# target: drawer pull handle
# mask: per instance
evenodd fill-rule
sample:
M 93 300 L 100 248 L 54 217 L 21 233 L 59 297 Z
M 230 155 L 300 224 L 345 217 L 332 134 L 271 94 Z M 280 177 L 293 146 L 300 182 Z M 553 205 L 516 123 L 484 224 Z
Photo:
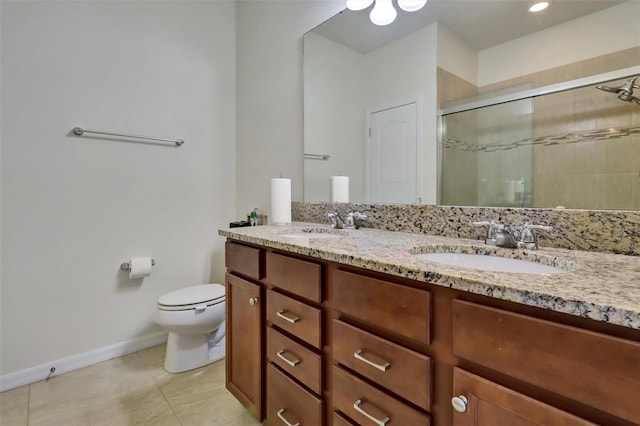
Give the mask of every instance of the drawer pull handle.
M 284 349 L 282 350 L 277 351 L 276 355 L 281 359 L 291 366 L 294 367 L 301 362 L 300 361 L 299 359 L 292 361 L 286 358 L 283 354 L 287 352 Z
M 280 409 L 279 411 L 278 409 L 277 415 L 283 423 L 288 426 L 300 426 L 300 423 L 298 422 L 294 423 L 290 423 L 284 416 L 283 414 L 285 411 L 285 409 Z
M 462 395 L 458 395 L 460 396 L 456 396 L 451 399 L 451 403 L 456 412 L 463 413 L 467 410 L 468 401 L 466 397 Z
M 363 401 L 359 399 L 354 402 L 353 407 L 354 409 L 365 416 L 369 419 L 371 420 L 379 426 L 384 426 L 390 421 L 390 417 L 385 417 L 385 418 L 381 420 L 376 418 L 370 414 L 366 412 L 362 407 L 361 409 L 362 402 Z
M 285 311 L 283 310 L 279 310 L 281 311 L 277 311 L 277 316 L 283 319 L 292 324 L 294 324 L 301 320 L 300 319 L 299 317 L 290 318 L 284 314 Z
M 253 297 L 249 298 L 249 303 L 251 306 L 256 305 L 259 301 L 260 300 L 256 297 Z
M 384 364 L 379 364 L 371 361 L 365 358 L 362 354 L 362 349 L 358 349 L 353 355 L 355 358 L 383 372 L 386 372 L 390 367 L 391 366 L 389 362 L 385 362 Z

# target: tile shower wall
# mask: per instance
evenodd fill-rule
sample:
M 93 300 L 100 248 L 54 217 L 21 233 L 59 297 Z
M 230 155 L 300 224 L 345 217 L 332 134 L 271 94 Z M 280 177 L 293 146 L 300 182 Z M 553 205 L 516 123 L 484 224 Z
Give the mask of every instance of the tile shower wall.
M 611 209 L 640 209 L 640 106 L 617 99 L 615 94 L 603 92 L 592 87 L 588 87 L 536 98 L 534 106 L 533 175 L 533 207 L 547 207 L 564 206 L 568 208 Z M 529 81 L 539 87 L 637 65 L 640 61 L 640 46 L 526 76 L 500 83 L 502 87 Z M 613 86 L 623 83 L 623 81 L 607 83 Z M 481 90 L 495 89 L 495 85 Z
M 314 203 L 292 202 L 292 219 L 297 221 L 328 224 L 327 212 L 337 212 L 342 215 L 358 210 L 368 216 L 362 227 L 460 238 L 483 239 L 487 231 L 473 226 L 472 221 L 494 220 L 500 223 L 517 224 L 527 222 L 554 226 L 552 232 L 540 234 L 540 244 L 543 246 L 640 256 L 640 211 L 616 211 L 549 209 L 528 209 L 442 206 L 369 204 L 339 203 Z
M 588 87 L 536 98 L 533 107 L 534 134 L 527 138 L 515 137 L 511 143 L 502 142 L 499 148 L 502 152 L 522 150 L 524 143 L 528 152 L 532 152 L 532 186 L 526 186 L 526 206 L 604 209 L 640 209 L 640 107 L 636 104 L 622 102 L 613 94 Z M 480 112 L 472 111 L 448 116 L 443 156 L 444 160 L 456 164 L 455 172 L 466 170 L 478 175 L 466 180 L 470 187 L 473 180 L 477 180 L 480 188 L 482 180 L 492 178 L 479 167 L 456 167 L 474 162 L 478 155 L 483 155 L 481 165 L 491 161 L 491 153 L 483 148 L 493 146 L 470 136 L 469 126 L 482 123 L 482 135 L 494 133 L 484 120 L 479 117 Z M 481 88 L 480 93 L 492 92 L 525 84 L 539 87 L 640 64 L 640 46 L 513 79 Z M 480 192 L 476 199 L 458 181 L 460 176 L 450 176 L 451 172 L 446 166 L 442 176 L 442 204 L 510 205 L 508 199 L 500 200 L 499 194 L 489 194 L 492 201 Z M 439 92 L 448 95 L 439 97 L 441 102 L 456 99 L 456 94 L 450 90 L 465 81 L 439 69 Z M 501 170 L 503 166 L 495 167 L 489 166 L 488 170 Z M 499 135 L 503 130 L 496 125 Z M 622 84 L 622 80 L 609 85 Z M 458 126 L 463 121 L 467 126 Z

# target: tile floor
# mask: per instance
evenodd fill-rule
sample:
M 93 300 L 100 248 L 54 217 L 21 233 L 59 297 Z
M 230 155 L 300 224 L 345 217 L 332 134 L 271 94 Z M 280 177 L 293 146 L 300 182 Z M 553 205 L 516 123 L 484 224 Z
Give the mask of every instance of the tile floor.
M 252 426 L 259 425 L 230 393 L 225 389 L 225 361 L 221 360 L 202 368 L 178 374 L 169 374 L 163 368 L 165 346 L 161 345 L 54 377 L 47 381 L 42 381 L 0 393 L 0 426 L 26 425 L 65 426 L 126 426 L 130 425 L 177 426 Z

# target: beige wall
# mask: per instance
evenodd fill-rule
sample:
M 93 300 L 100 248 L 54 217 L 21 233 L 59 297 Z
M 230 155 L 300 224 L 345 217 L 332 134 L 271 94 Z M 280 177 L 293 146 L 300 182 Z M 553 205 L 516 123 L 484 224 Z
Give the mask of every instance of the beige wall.
M 215 234 L 234 217 L 235 191 L 232 178 L 235 174 L 235 74 L 234 35 L 235 7 L 233 2 L 155 2 L 1 1 L 1 66 L 2 234 L 0 334 L 2 384 L 7 385 L 7 374 L 25 370 L 27 379 L 45 378 L 53 361 L 59 374 L 68 366 L 119 354 L 162 330 L 152 322 L 159 295 L 189 285 L 224 280 L 224 241 Z M 125 133 L 185 139 L 182 148 L 69 135 L 74 126 Z M 119 264 L 135 256 L 151 256 L 157 261 L 151 275 L 143 280 L 130 280 Z M 56 362 L 73 356 L 69 364 Z M 89 354 L 80 361 L 77 354 Z

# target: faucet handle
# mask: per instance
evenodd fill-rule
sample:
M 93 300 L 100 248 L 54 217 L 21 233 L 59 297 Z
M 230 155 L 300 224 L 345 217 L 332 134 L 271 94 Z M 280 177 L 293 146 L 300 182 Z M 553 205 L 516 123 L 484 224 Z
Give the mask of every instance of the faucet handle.
M 337 227 L 339 222 L 338 223 L 339 218 L 337 213 L 335 212 L 331 212 L 327 214 L 327 217 L 330 219 L 332 227 L 335 228 Z
M 496 229 L 504 229 L 504 225 L 498 224 L 494 221 L 477 221 L 471 223 L 477 227 L 484 226 L 488 226 L 487 235 L 485 242 L 488 245 L 496 245 Z
M 518 244 L 518 248 L 529 249 L 538 249 L 539 247 L 537 232 L 537 230 L 551 231 L 554 229 L 550 226 L 538 225 L 526 223 L 522 226 L 522 232 L 519 239 Z

